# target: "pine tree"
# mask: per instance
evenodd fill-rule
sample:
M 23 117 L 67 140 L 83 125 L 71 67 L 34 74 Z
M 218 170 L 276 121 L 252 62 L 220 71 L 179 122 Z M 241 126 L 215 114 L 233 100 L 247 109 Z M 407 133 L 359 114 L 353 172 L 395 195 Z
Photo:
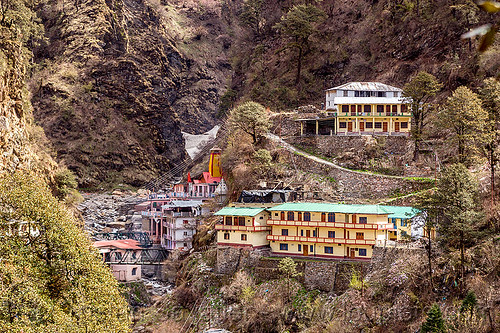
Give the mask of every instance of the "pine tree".
M 432 112 L 434 108 L 430 100 L 438 93 L 442 86 L 433 75 L 425 72 L 419 72 L 411 81 L 404 86 L 403 95 L 406 99 L 412 113 L 414 123 L 412 127 L 412 136 L 415 145 L 414 150 L 414 160 L 416 161 L 418 158 L 420 146 L 423 139 L 424 129 L 427 124 L 427 118 Z
M 421 333 L 437 333 L 446 332 L 445 325 L 440 308 L 438 304 L 433 304 L 428 312 L 426 321 L 422 324 Z
M 293 41 L 287 44 L 286 48 L 296 48 L 298 53 L 297 60 L 297 66 L 295 84 L 299 84 L 303 58 L 309 47 L 309 37 L 317 31 L 314 24 L 322 21 L 325 17 L 325 13 L 320 9 L 312 5 L 300 4 L 292 7 L 285 16 L 282 17 L 280 22 L 275 25 L 278 30 L 292 38 Z
M 483 150 L 484 154 L 488 160 L 490 166 L 491 198 L 493 204 L 495 200 L 495 171 L 496 165 L 500 160 L 499 148 L 500 142 L 500 84 L 495 78 L 490 78 L 485 80 L 479 94 L 484 109 L 488 114 L 488 120 L 486 125 L 486 129 L 483 142 Z
M 448 97 L 447 101 L 439 116 L 442 127 L 450 129 L 452 134 L 449 138 L 452 142 L 456 143 L 458 150 L 458 162 L 465 163 L 469 161 L 474 151 L 484 140 L 484 135 L 487 127 L 488 113 L 482 107 L 481 101 L 478 96 L 467 87 L 461 86 L 456 89 L 450 97 Z
M 483 216 L 479 210 L 478 195 L 478 185 L 466 167 L 462 164 L 454 164 L 445 169 L 434 193 L 429 196 L 424 198 L 421 206 L 430 214 L 429 218 L 436 219 L 439 229 L 439 233 L 447 245 L 460 250 L 461 260 L 460 259 L 462 281 L 465 274 L 465 247 L 472 243 L 475 237 L 478 223 Z

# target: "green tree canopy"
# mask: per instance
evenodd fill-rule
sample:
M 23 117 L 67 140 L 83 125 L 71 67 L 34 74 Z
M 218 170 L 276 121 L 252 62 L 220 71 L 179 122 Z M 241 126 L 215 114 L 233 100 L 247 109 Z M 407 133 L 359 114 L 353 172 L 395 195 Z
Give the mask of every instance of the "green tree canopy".
M 463 164 L 454 164 L 445 169 L 435 191 L 429 197 L 425 198 L 423 207 L 429 214 L 428 218 L 432 219 L 436 219 L 440 235 L 447 245 L 453 248 L 460 249 L 462 276 L 464 275 L 465 255 L 465 247 L 474 241 L 478 225 L 482 217 L 479 206 L 478 184 L 469 171 Z
M 494 202 L 496 197 L 495 188 L 495 171 L 496 165 L 500 159 L 499 153 L 500 137 L 500 82 L 493 78 L 488 78 L 483 82 L 483 86 L 479 92 L 479 96 L 482 101 L 483 109 L 488 113 L 488 117 L 484 138 L 483 152 L 487 159 L 490 165 L 490 172 L 491 194 L 492 201 Z
M 296 84 L 299 84 L 303 57 L 305 52 L 309 47 L 309 37 L 316 31 L 315 23 L 321 22 L 325 17 L 325 13 L 320 9 L 312 5 L 300 4 L 301 5 L 296 5 L 291 8 L 286 15 L 281 17 L 281 21 L 276 24 L 275 28 L 279 30 L 293 39 L 293 41 L 287 44 L 286 48 L 296 48 L 298 51 L 298 58 L 296 76 Z
M 264 107 L 258 103 L 250 101 L 238 106 L 231 111 L 228 120 L 230 126 L 234 129 L 238 129 L 248 134 L 252 137 L 254 143 L 256 143 L 260 137 L 268 131 L 270 127 L 269 117 Z
M 66 210 L 58 200 L 52 196 L 48 187 L 32 175 L 19 174 L 0 179 L 0 332 L 93 332 L 97 333 L 114 332 L 128 332 L 130 325 L 128 314 L 128 307 L 118 288 L 118 283 L 101 259 L 89 240 L 77 226 L 70 212 Z
M 406 99 L 407 104 L 409 104 L 412 114 L 414 123 L 412 127 L 412 137 L 415 143 L 414 160 L 418 159 L 420 144 L 423 138 L 423 130 L 427 123 L 427 119 L 433 108 L 430 100 L 441 90 L 442 86 L 434 76 L 426 72 L 419 72 L 411 81 L 404 86 L 403 91 L 403 95 Z
M 476 149 L 484 140 L 484 136 L 487 126 L 488 114 L 483 108 L 479 96 L 466 87 L 462 86 L 457 88 L 447 100 L 442 111 L 439 113 L 440 123 L 445 128 L 451 129 L 452 135 L 448 138 L 457 145 L 458 151 L 458 162 L 463 163 L 469 161 Z
M 427 314 L 427 320 L 422 324 L 421 333 L 442 333 L 446 332 L 445 325 L 440 308 L 438 304 L 433 304 Z

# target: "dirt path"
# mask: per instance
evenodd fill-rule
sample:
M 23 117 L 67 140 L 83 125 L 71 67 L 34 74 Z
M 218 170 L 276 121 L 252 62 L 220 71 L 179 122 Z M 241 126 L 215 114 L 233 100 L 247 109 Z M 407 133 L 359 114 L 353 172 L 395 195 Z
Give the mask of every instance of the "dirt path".
M 353 170 L 339 166 L 339 165 L 310 154 L 299 149 L 298 149 L 285 141 L 276 135 L 269 133 L 265 136 L 269 139 L 283 146 L 287 150 L 303 156 L 309 159 L 319 163 L 347 172 L 355 174 L 367 175 L 371 175 L 379 177 L 384 177 L 396 179 L 405 179 L 412 178 L 414 177 L 399 176 L 391 175 L 387 175 L 365 171 L 359 171 Z M 427 178 L 426 176 L 421 178 Z

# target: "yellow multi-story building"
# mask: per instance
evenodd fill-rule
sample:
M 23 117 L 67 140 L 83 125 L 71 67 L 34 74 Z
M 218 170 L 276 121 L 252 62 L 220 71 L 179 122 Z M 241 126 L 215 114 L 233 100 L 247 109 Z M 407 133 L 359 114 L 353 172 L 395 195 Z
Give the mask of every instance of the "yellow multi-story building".
M 266 223 L 272 227 L 271 233 L 267 236 L 273 254 L 282 255 L 364 260 L 370 260 L 373 248 L 377 242 L 387 239 L 389 229 L 393 228 L 393 224 L 387 220 L 392 211 L 382 206 L 372 205 L 354 205 L 319 203 L 285 203 L 268 209 L 271 214 L 270 219 Z
M 270 214 L 265 208 L 255 207 L 225 207 L 213 215 L 222 217 L 221 221 L 214 227 L 217 231 L 217 245 L 224 246 L 249 247 L 258 248 L 270 245 L 267 237 L 271 228 L 267 224 Z
M 325 108 L 326 116 L 309 119 L 299 119 L 301 135 L 313 134 L 319 135 L 409 135 L 411 128 L 411 113 L 408 107 L 408 101 L 403 98 L 401 89 L 378 82 L 350 82 L 345 84 L 326 90 Z

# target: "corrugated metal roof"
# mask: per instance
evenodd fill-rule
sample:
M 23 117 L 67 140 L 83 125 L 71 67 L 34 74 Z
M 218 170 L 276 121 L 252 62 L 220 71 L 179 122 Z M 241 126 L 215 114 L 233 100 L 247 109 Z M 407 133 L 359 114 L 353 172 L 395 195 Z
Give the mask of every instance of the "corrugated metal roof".
M 351 214 L 366 214 L 370 215 L 374 214 L 379 215 L 385 215 L 393 213 L 390 209 L 384 208 L 387 206 L 373 205 L 352 205 L 342 204 L 320 203 L 286 203 L 267 209 L 270 211 L 297 211 L 320 212 L 329 212 Z
M 412 207 L 400 206 L 381 206 L 392 211 L 394 212 L 387 217 L 392 218 L 406 218 L 404 219 L 412 218 L 420 213 L 420 211 L 419 210 Z
M 334 105 L 349 104 L 403 104 L 403 98 L 393 97 L 339 97 L 334 97 Z
M 164 205 L 161 207 L 166 209 L 171 208 L 190 207 L 197 207 L 202 205 L 203 203 L 202 201 L 192 200 L 173 200 L 168 204 Z
M 261 212 L 265 210 L 265 208 L 239 207 L 225 207 L 220 210 L 213 215 L 223 216 L 251 216 L 251 217 L 255 216 Z
M 402 89 L 382 83 L 378 82 L 349 82 L 342 85 L 333 88 L 327 89 L 327 91 L 332 90 L 341 90 L 362 91 L 402 91 Z

